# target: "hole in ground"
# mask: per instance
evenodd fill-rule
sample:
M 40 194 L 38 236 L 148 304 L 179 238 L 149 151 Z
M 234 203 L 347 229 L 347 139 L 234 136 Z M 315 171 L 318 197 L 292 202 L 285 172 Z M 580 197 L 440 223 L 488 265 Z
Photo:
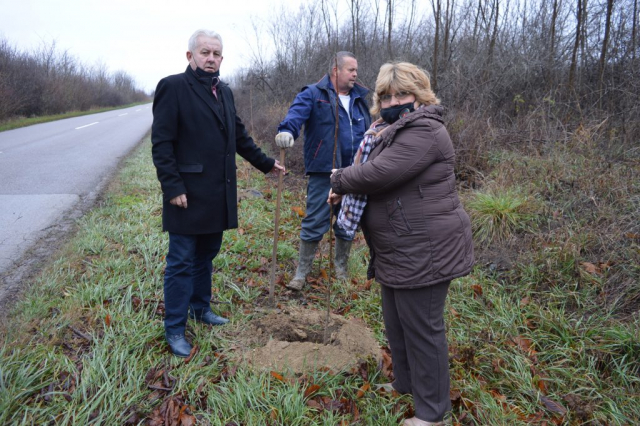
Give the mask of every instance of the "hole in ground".
M 324 344 L 325 334 L 325 323 L 309 324 L 295 321 L 289 322 L 277 321 L 277 323 L 270 321 L 258 321 L 255 327 L 262 332 L 270 336 L 275 340 L 290 342 L 308 342 L 320 344 Z M 331 346 L 340 343 L 331 338 L 341 329 L 342 325 L 332 321 L 329 325 L 326 334 L 330 341 Z

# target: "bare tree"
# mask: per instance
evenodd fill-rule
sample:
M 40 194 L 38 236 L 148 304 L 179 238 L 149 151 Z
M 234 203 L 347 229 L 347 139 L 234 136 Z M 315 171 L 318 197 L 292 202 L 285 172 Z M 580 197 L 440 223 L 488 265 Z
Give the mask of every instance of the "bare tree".
M 605 22 L 605 28 L 604 37 L 602 41 L 602 47 L 599 61 L 598 80 L 600 96 L 600 105 L 602 105 L 602 100 L 604 85 L 604 75 L 606 60 L 606 55 L 609 41 L 611 25 L 611 16 L 612 16 L 614 0 L 607 0 L 607 6 Z
M 577 55 L 578 49 L 580 45 L 582 33 L 583 19 L 583 2 L 586 0 L 577 0 L 576 13 L 576 21 L 574 43 L 571 58 L 571 63 L 569 72 L 568 87 L 570 93 L 574 93 L 575 87 L 575 79 L 577 64 Z

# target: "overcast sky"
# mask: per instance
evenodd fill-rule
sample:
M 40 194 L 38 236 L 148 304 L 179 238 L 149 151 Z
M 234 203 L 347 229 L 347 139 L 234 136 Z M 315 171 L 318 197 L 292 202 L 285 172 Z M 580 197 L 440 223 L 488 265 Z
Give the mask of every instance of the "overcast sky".
M 135 79 L 139 87 L 146 91 L 152 91 L 162 77 L 184 71 L 187 65 L 185 54 L 189 37 L 196 29 L 203 28 L 214 30 L 221 34 L 224 44 L 221 76 L 229 75 L 245 65 L 249 54 L 247 40 L 255 39 L 252 21 L 269 19 L 282 7 L 297 10 L 300 0 L 51 0 L 0 0 L 0 37 L 8 40 L 11 45 L 21 50 L 31 50 L 46 42 L 55 40 L 58 50 L 67 50 L 82 63 L 89 65 L 104 64 L 109 72 L 124 70 Z

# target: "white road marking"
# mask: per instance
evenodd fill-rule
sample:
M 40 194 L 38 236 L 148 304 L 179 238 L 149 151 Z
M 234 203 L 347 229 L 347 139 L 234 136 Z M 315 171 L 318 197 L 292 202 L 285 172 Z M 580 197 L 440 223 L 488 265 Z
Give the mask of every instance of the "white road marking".
M 124 116 L 128 114 L 129 113 L 126 113 L 118 115 L 119 116 Z
M 138 109 L 134 112 L 138 112 L 142 110 L 141 109 Z
M 98 122 L 95 122 L 82 126 L 75 128 L 76 130 L 91 126 L 100 123 Z

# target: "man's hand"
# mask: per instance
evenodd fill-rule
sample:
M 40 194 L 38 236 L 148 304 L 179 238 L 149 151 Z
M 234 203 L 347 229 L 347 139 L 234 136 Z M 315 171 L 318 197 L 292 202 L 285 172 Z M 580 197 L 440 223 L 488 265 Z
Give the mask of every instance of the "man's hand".
M 292 147 L 294 143 L 294 139 L 292 134 L 287 132 L 281 132 L 276 135 L 275 140 L 276 145 L 281 148 L 288 148 Z
M 175 205 L 182 208 L 187 208 L 187 199 L 186 194 L 182 194 L 170 200 L 170 204 Z
M 280 173 L 284 174 L 283 175 L 287 172 L 286 171 L 285 167 L 280 164 L 278 160 L 275 160 L 274 166 L 273 167 L 270 171 L 269 173 L 276 175 L 277 175 Z

